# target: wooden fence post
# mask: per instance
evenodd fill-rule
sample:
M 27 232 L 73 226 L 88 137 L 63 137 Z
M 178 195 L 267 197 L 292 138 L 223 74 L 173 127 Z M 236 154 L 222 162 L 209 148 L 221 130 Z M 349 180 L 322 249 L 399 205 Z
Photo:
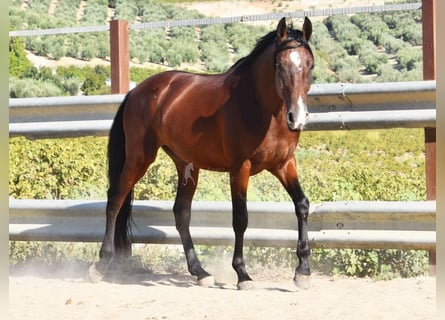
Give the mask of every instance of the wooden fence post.
M 436 80 L 436 55 L 435 51 L 436 27 L 436 0 L 422 0 L 422 19 L 423 51 L 423 76 L 424 80 Z M 425 152 L 426 188 L 427 200 L 436 200 L 436 128 L 425 128 Z M 436 251 L 430 251 L 429 254 L 430 275 L 436 275 Z
M 128 21 L 124 20 L 110 20 L 110 48 L 111 70 L 111 94 L 127 93 L 129 90 L 130 75 L 129 70 L 129 40 Z

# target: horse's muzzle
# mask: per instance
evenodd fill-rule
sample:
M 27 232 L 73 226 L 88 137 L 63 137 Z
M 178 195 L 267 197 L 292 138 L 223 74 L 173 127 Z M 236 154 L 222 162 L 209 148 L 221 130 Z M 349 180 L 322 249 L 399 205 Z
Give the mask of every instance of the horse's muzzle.
M 303 114 L 298 114 L 296 117 L 295 113 L 294 113 L 290 111 L 287 115 L 287 123 L 289 130 L 294 131 L 302 131 L 309 117 L 309 113 L 307 111 Z

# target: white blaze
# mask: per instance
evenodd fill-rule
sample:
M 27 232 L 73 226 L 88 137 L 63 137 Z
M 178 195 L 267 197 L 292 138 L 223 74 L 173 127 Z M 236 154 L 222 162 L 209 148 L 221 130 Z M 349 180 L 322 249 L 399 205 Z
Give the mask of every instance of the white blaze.
M 305 125 L 307 117 L 306 110 L 306 106 L 301 96 L 299 96 L 298 99 L 297 103 L 298 111 L 297 117 L 295 120 L 295 125 L 297 128 L 301 128 Z
M 302 97 L 303 96 L 298 96 L 297 105 L 297 114 L 294 114 L 294 124 L 294 129 L 302 129 L 305 124 L 307 120 L 307 111 L 306 105 Z M 301 71 L 302 65 L 302 61 L 300 56 L 298 52 L 292 51 L 289 56 L 290 59 L 297 69 L 297 71 Z
M 294 63 L 297 68 L 297 69 L 301 69 L 301 58 L 298 52 L 292 51 L 289 56 L 290 60 Z

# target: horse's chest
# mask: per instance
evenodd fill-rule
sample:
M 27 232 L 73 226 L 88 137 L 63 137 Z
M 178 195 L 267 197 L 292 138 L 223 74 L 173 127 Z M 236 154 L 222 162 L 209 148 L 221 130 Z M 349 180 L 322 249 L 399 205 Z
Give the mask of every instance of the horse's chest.
M 295 151 L 296 143 L 286 143 L 283 141 L 269 141 L 259 147 L 252 155 L 251 159 L 250 159 L 254 173 L 264 170 L 267 170 L 278 167 L 289 160 L 289 158 L 293 157 L 294 151 Z

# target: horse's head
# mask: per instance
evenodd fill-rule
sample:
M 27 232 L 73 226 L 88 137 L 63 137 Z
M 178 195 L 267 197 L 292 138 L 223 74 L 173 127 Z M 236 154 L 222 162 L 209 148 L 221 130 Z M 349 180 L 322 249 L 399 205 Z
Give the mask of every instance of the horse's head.
M 289 129 L 293 131 L 301 131 L 305 125 L 309 115 L 306 103 L 307 95 L 311 85 L 311 72 L 314 66 L 314 58 L 311 50 L 308 44 L 312 31 L 312 24 L 306 16 L 302 31 L 294 30 L 288 27 L 284 18 L 281 19 L 276 30 L 277 38 L 275 56 L 275 83 L 278 95 L 285 102 L 286 110 L 286 119 Z

